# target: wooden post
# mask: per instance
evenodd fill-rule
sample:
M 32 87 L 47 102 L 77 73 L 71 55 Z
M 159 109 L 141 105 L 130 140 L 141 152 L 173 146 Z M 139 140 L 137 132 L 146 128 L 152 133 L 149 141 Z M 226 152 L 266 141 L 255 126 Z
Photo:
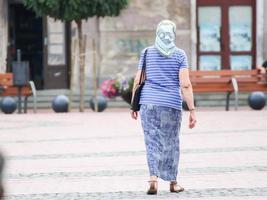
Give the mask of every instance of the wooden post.
M 85 59 L 86 53 L 85 55 L 86 43 L 86 36 L 85 34 L 82 38 L 82 43 L 80 49 L 81 49 L 80 52 L 79 56 L 80 64 L 80 105 L 79 110 L 80 112 L 84 112 L 84 104 L 85 88 Z
M 94 96 L 95 112 L 98 112 L 98 105 L 97 90 L 97 76 L 96 61 L 96 48 L 95 39 L 93 39 L 93 82 Z
M 85 34 L 83 37 L 82 53 L 80 56 L 81 61 L 82 65 L 82 74 L 83 80 L 82 84 L 83 82 L 82 87 L 82 112 L 84 112 L 84 106 L 85 108 L 84 104 L 85 88 L 85 65 L 86 51 L 86 47 L 87 37 Z
M 73 93 L 74 81 L 74 72 L 75 68 L 77 65 L 77 60 L 79 55 L 78 54 L 77 49 L 78 51 L 77 46 L 78 42 L 77 39 L 74 39 L 72 43 L 73 51 L 71 61 L 70 78 L 70 85 L 69 102 L 69 106 L 68 111 L 71 112 L 72 106 Z
M 78 31 L 79 50 L 79 56 L 80 74 L 80 101 L 79 110 L 80 112 L 84 112 L 84 101 L 85 83 L 85 58 L 86 40 L 86 36 L 83 36 L 82 33 L 82 22 L 81 20 L 77 20 L 76 23 L 77 23 Z
M 102 58 L 101 53 L 101 47 L 100 43 L 101 41 L 100 24 L 100 18 L 98 17 L 96 17 L 96 22 L 97 26 L 96 30 L 97 34 L 96 41 L 96 57 L 97 73 L 96 71 L 97 75 L 97 87 L 99 87 L 100 81 L 101 65 Z

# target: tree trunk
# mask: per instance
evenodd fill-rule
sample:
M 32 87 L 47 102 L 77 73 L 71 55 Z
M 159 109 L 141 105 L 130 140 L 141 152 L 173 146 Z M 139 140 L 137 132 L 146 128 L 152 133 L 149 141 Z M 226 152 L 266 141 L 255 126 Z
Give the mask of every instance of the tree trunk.
M 101 46 L 100 44 L 101 40 L 100 33 L 100 18 L 98 17 L 96 17 L 97 29 L 96 45 L 97 59 L 97 63 L 96 61 L 97 65 L 97 86 L 98 88 L 100 84 L 101 68 L 101 63 L 102 59 L 100 51 Z
M 77 20 L 76 23 L 77 23 L 78 31 L 78 35 L 79 53 L 79 63 L 80 81 L 80 101 L 79 110 L 80 112 L 84 112 L 84 101 L 85 83 L 85 73 L 84 60 L 85 55 L 83 51 L 83 43 L 82 28 L 82 20 Z

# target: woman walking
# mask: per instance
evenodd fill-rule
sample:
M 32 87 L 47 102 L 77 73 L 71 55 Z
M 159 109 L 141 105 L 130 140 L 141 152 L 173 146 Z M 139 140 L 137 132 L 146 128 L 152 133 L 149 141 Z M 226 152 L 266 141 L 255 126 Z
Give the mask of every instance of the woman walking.
M 144 86 L 142 90 L 140 102 L 141 106 L 140 111 L 142 125 L 144 134 L 147 156 L 147 161 L 150 173 L 149 188 L 146 194 L 157 194 L 157 179 L 159 178 L 170 182 L 170 192 L 180 192 L 185 189 L 178 185 L 176 180 L 178 171 L 179 156 L 180 152 L 179 147 L 179 134 L 182 116 L 182 94 L 190 110 L 189 122 L 189 128 L 193 128 L 196 123 L 195 111 L 192 88 L 189 76 L 187 57 L 184 51 L 176 47 L 175 43 L 176 31 L 176 26 L 172 21 L 164 20 L 158 24 L 156 32 L 156 37 L 154 45 L 147 48 L 142 52 L 138 69 L 133 88 L 138 84 L 140 78 L 142 66 L 145 61 L 146 67 L 145 73 L 146 75 Z M 137 119 L 138 112 L 131 111 L 131 115 L 133 119 Z

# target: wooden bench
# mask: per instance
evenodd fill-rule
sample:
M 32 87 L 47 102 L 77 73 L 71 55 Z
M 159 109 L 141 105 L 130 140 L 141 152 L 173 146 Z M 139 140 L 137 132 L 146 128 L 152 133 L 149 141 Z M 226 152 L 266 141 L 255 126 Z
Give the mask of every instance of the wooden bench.
M 5 74 L 0 74 L 0 96 L 18 96 L 18 87 L 14 86 L 13 83 L 13 74 L 11 73 L 3 73 Z M 37 103 L 36 105 L 37 99 L 37 98 L 35 86 L 33 82 L 31 81 L 29 81 L 29 85 L 27 86 L 23 86 L 21 89 L 21 96 L 24 96 L 24 113 L 28 112 L 27 111 L 27 106 L 28 98 L 29 96 L 33 96 L 34 102 L 34 112 L 36 112 L 37 108 Z
M 229 104 L 230 96 L 233 92 L 235 96 L 235 110 L 238 106 L 238 93 L 241 92 L 264 91 L 265 93 L 267 90 L 267 84 L 266 75 L 260 74 L 259 70 L 221 70 L 219 71 L 190 71 L 190 79 L 192 83 L 194 93 L 226 93 L 226 110 L 229 110 Z

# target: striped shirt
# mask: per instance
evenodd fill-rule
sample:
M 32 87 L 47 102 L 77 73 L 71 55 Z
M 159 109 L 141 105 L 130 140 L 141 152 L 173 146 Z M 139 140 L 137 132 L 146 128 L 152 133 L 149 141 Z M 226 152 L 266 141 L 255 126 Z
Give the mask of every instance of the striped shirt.
M 180 69 L 188 67 L 188 63 L 187 58 L 185 53 L 182 49 L 176 48 L 175 52 L 168 58 L 161 55 L 157 49 L 153 46 L 147 48 L 146 65 L 146 77 L 145 84 L 142 90 L 141 95 L 140 104 L 148 104 L 157 105 L 161 106 L 174 108 L 180 110 L 182 109 L 182 99 L 180 86 L 179 79 L 179 73 Z M 144 55 L 145 49 L 141 53 L 138 69 L 142 69 L 144 59 Z

